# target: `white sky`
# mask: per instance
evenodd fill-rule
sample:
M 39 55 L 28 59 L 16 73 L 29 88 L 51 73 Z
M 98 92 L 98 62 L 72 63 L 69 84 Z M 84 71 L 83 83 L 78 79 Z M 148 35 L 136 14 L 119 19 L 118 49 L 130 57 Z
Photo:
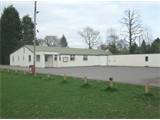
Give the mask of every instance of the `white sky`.
M 147 1 L 135 2 L 123 1 L 125 2 L 117 1 L 108 1 L 110 2 L 103 0 L 81 0 L 77 2 L 78 1 L 72 0 L 65 0 L 67 1 L 61 0 L 54 0 L 52 1 L 38 1 L 38 9 L 40 12 L 37 16 L 37 30 L 38 28 L 39 32 L 37 35 L 38 38 L 43 38 L 47 35 L 56 35 L 59 37 L 61 37 L 63 33 L 66 37 L 70 47 L 86 47 L 86 46 L 81 38 L 78 34 L 78 31 L 82 30 L 84 27 L 89 26 L 95 29 L 96 30 L 100 31 L 101 39 L 101 41 L 105 41 L 106 37 L 106 32 L 108 28 L 115 28 L 117 31 L 119 33 L 123 27 L 120 23 L 120 21 L 124 14 L 124 10 L 129 9 L 133 9 L 138 11 L 141 16 L 141 20 L 144 26 L 150 28 L 152 35 L 153 33 L 153 38 L 160 37 L 160 14 L 159 16 L 160 10 L 160 1 L 153 1 L 155 2 Z M 32 18 L 33 16 L 33 1 L 16 1 L 18 2 L 12 1 L 1 1 L 1 6 L 0 13 L 2 13 L 3 9 L 9 5 L 13 5 L 19 11 L 21 19 L 23 15 L 29 14 Z

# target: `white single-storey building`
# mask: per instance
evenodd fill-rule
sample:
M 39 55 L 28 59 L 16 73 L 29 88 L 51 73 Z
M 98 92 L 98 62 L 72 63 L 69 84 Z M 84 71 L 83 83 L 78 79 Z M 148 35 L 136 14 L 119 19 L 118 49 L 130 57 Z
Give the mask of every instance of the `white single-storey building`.
M 63 67 L 82 66 L 107 66 L 105 65 L 112 66 L 143 66 L 156 67 L 160 67 L 160 54 L 141 54 L 115 55 L 111 55 L 109 51 L 98 50 L 88 49 L 72 48 L 52 47 L 48 47 L 36 46 L 36 67 L 42 67 L 40 68 L 49 67 Z M 33 51 L 34 47 L 31 45 L 25 45 L 11 54 L 10 55 L 10 65 L 13 66 L 23 66 L 27 67 L 31 65 L 33 65 Z
M 36 67 L 57 67 L 82 66 L 89 66 L 102 65 L 106 65 L 107 54 L 105 51 L 101 50 L 86 49 L 74 48 L 53 47 L 48 47 L 36 46 Z M 29 67 L 27 66 L 33 65 L 33 60 L 34 52 L 33 54 L 34 47 L 30 45 L 25 45 L 11 54 L 10 55 L 10 65 L 13 66 L 24 66 Z

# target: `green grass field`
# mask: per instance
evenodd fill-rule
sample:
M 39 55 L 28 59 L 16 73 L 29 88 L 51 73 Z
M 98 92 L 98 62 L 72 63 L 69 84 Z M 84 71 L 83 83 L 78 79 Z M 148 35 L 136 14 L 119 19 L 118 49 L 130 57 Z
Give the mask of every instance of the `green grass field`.
M 46 75 L 38 75 L 34 77 L 30 75 L 25 75 L 22 73 L 16 73 L 12 71 L 8 72 L 4 70 L 1 70 L 0 89 L 0 117 L 3 118 L 160 118 L 160 88 L 150 88 L 152 95 L 144 95 L 144 86 L 138 86 L 118 83 L 114 84 L 115 91 L 107 91 L 106 88 L 108 83 L 104 81 L 98 81 L 94 80 L 90 81 L 88 86 L 83 86 L 83 80 L 77 78 L 67 77 L 67 82 L 62 82 L 64 77 L 60 76 L 51 76 L 47 79 Z

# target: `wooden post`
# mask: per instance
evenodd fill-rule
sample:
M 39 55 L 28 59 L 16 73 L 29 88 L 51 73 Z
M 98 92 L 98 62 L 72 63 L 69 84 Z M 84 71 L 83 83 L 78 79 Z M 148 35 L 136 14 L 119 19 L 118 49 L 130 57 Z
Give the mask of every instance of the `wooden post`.
M 148 94 L 149 92 L 149 83 L 146 83 L 145 86 L 145 93 Z
M 111 76 L 109 79 L 109 87 L 112 88 L 113 86 L 113 78 Z
M 64 74 L 63 79 L 64 77 L 64 81 L 67 79 L 66 74 Z
M 84 84 L 88 84 L 88 80 L 86 76 L 84 78 Z
M 47 77 L 49 78 L 50 76 L 48 73 Z

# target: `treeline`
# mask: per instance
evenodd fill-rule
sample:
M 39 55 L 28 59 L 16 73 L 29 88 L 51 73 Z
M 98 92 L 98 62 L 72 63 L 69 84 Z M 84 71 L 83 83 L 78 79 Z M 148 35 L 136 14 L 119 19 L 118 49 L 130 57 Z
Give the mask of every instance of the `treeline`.
M 124 47 L 124 42 L 122 41 L 120 41 L 116 43 L 109 43 L 109 45 L 103 44 L 102 44 L 98 47 L 103 50 L 107 50 L 108 49 L 110 50 L 112 54 L 145 54 L 156 53 L 160 53 L 160 38 L 156 38 L 151 44 L 147 44 L 144 39 L 141 44 L 141 45 L 138 46 L 136 42 L 131 46 L 131 49 L 132 53 L 130 53 L 129 48 L 129 46 L 128 48 L 126 44 Z

